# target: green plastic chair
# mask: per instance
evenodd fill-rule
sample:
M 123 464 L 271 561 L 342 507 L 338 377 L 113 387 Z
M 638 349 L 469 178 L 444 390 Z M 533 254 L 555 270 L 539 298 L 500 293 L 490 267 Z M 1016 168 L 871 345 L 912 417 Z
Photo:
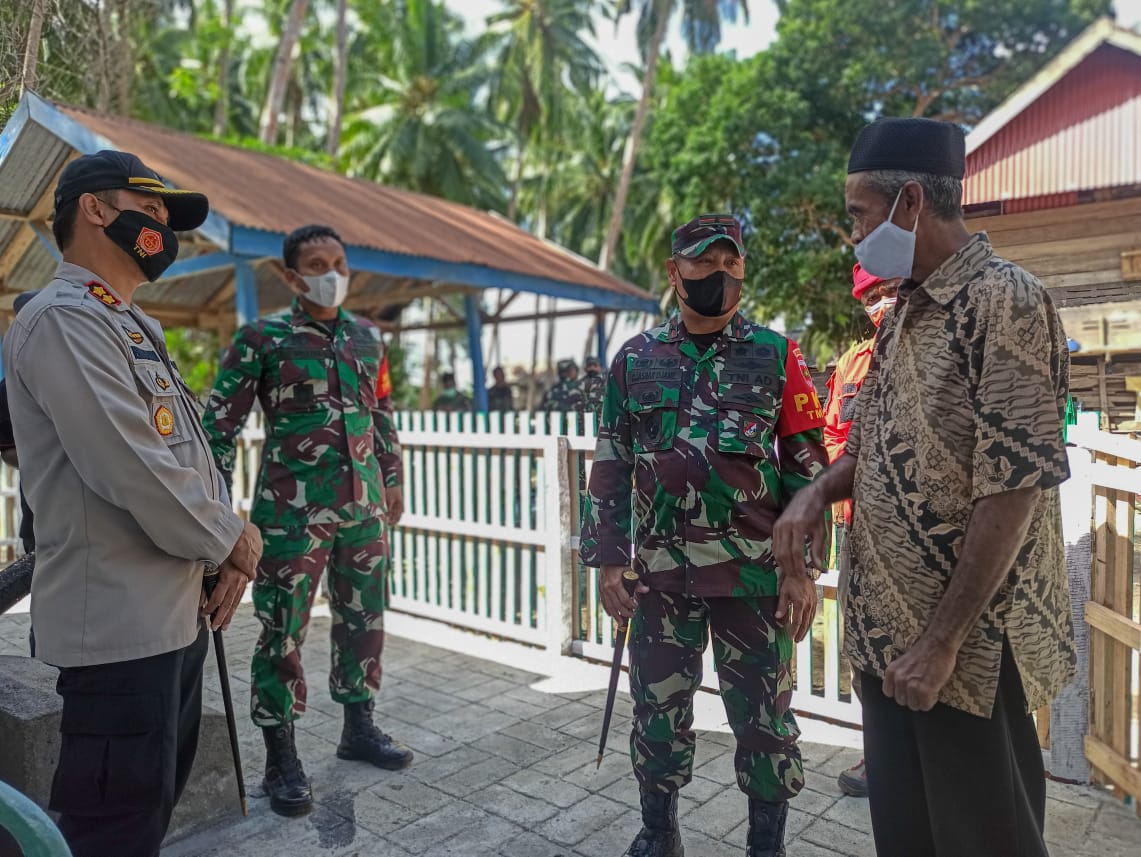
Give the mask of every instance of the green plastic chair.
M 26 796 L 6 783 L 0 781 L 0 827 L 7 831 L 22 850 L 24 857 L 72 857 L 71 852 L 62 835 L 48 815 Z

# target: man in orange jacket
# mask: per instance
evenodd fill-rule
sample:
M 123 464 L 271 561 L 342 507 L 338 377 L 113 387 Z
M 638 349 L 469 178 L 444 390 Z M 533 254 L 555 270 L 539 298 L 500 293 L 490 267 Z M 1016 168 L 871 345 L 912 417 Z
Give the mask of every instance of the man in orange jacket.
M 855 411 L 856 396 L 868 371 L 875 341 L 874 336 L 856 344 L 841 356 L 828 383 L 829 394 L 825 416 L 824 439 L 830 464 L 844 452 Z M 862 303 L 871 321 L 878 328 L 882 320 L 895 306 L 899 279 L 884 280 L 868 273 L 857 263 L 853 270 L 853 297 Z M 850 568 L 850 555 L 848 549 L 847 530 L 851 523 L 852 503 L 848 500 L 834 505 L 833 514 L 836 523 L 841 592 L 845 589 Z M 845 794 L 862 797 L 867 795 L 866 772 L 862 758 L 860 763 L 838 775 L 838 785 Z M 859 673 L 853 673 L 853 689 L 859 698 L 860 691 L 856 677 Z

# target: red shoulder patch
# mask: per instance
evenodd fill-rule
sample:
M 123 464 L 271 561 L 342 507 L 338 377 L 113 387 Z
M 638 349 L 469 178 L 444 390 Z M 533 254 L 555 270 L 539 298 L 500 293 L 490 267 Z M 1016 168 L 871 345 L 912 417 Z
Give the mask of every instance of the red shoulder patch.
M 382 400 L 389 397 L 393 390 L 389 369 L 388 356 L 386 354 L 381 363 L 378 374 L 378 381 L 376 393 L 378 398 Z
M 118 306 L 122 302 L 101 283 L 97 281 L 92 281 L 87 284 L 87 288 L 90 294 L 103 303 L 108 306 Z

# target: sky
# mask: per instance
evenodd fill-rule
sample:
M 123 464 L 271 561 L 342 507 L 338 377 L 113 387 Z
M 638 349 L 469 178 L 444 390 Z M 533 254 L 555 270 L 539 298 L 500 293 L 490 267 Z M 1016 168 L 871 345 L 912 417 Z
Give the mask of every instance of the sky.
M 640 82 L 621 68 L 625 63 L 640 65 L 635 33 L 637 13 L 624 16 L 616 30 L 614 23 L 601 17 L 597 25 L 597 45 L 599 52 L 605 59 L 615 80 L 621 89 L 633 95 L 640 94 Z M 764 49 L 774 39 L 778 12 L 772 0 L 754 0 L 750 5 L 751 16 L 748 25 L 739 19 L 736 24 L 724 24 L 720 51 L 735 51 L 739 58 L 748 57 Z M 477 34 L 483 30 L 488 16 L 503 9 L 501 0 L 445 0 L 445 5 L 467 21 L 469 34 Z M 685 50 L 678 20 L 673 20 L 666 46 L 676 61 L 684 56 Z M 1128 0 L 1140 6 L 1141 0 Z

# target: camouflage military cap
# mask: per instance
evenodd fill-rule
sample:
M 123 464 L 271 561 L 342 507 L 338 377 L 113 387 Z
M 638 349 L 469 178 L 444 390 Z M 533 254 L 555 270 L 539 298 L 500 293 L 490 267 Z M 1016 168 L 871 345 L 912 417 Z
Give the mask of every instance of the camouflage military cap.
M 743 258 L 746 252 L 743 246 L 740 223 L 730 214 L 703 214 L 674 230 L 671 236 L 671 250 L 672 254 L 688 258 L 697 258 L 714 242 L 720 240 L 730 240 Z
M 557 364 L 557 370 L 560 375 L 566 374 L 572 370 L 577 370 L 578 368 L 577 363 L 572 359 L 559 360 Z

